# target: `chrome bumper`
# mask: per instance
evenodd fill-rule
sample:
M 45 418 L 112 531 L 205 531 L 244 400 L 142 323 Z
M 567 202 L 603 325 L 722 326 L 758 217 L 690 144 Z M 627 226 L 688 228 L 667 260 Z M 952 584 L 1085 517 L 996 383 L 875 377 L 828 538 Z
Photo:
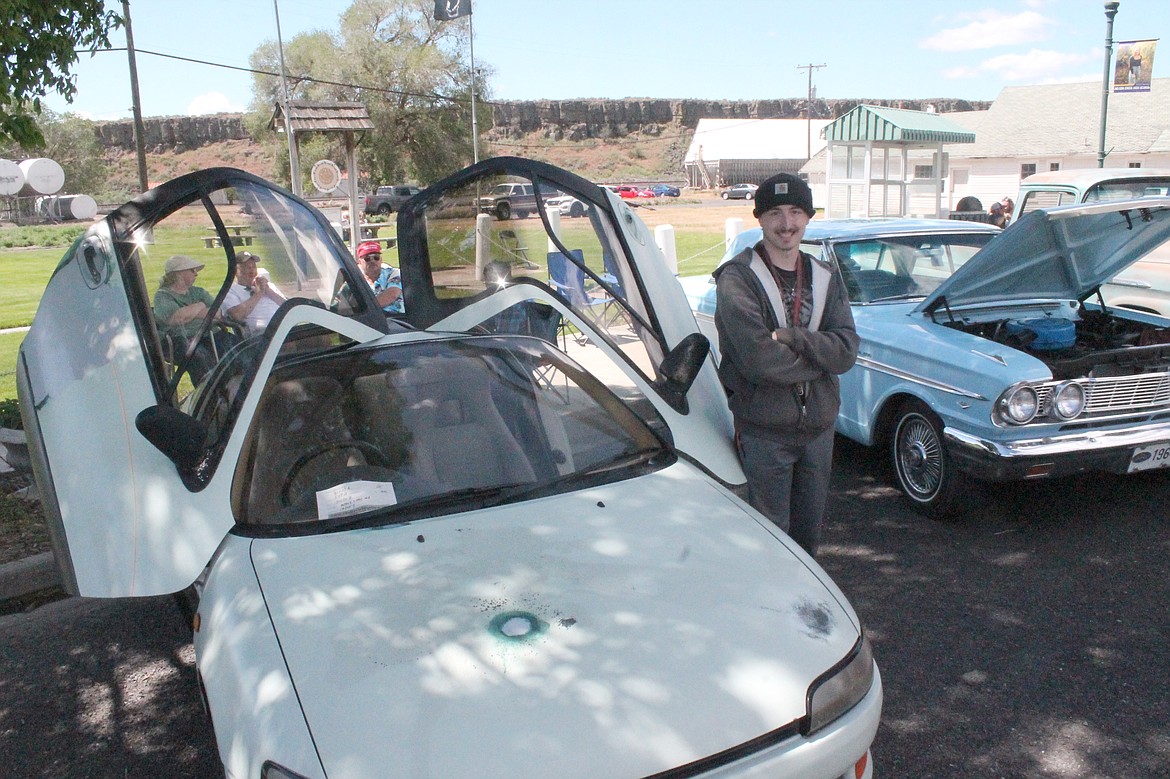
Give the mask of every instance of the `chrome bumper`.
M 1126 473 L 1134 448 L 1170 441 L 1170 419 L 1121 430 L 1087 430 L 1037 438 L 1008 441 L 993 441 L 952 428 L 945 428 L 943 436 L 949 453 L 960 469 L 978 478 L 993 480 L 1005 480 L 1037 476 L 1056 476 L 1096 470 Z

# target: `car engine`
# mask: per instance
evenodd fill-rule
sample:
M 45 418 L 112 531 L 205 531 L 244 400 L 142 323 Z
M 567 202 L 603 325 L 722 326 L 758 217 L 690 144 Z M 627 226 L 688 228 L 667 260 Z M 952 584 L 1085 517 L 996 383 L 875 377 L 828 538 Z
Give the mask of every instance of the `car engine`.
M 1048 317 L 1039 319 L 1003 319 L 985 322 L 950 322 L 949 326 L 1032 355 L 1049 366 L 1054 379 L 1098 378 L 1170 371 L 1170 327 L 1162 327 L 1115 316 L 1109 313 L 1081 307 L 1078 319 Z

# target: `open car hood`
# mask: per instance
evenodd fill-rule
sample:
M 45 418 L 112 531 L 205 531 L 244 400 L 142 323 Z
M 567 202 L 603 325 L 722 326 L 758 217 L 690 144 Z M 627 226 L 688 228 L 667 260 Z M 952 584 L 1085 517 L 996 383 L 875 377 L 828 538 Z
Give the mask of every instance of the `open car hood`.
M 1032 211 L 1013 223 L 962 266 L 918 306 L 915 311 L 933 311 L 942 306 L 956 307 L 989 303 L 1035 300 L 1083 300 L 1108 280 L 1170 238 L 1170 198 L 1149 198 L 1138 201 L 1119 201 Z

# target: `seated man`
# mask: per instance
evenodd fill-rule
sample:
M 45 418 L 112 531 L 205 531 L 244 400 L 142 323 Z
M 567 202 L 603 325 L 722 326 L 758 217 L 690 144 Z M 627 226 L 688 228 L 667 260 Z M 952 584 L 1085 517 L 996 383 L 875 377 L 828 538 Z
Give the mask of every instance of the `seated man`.
M 247 251 L 243 251 L 236 254 L 236 278 L 223 300 L 222 309 L 229 318 L 244 325 L 248 336 L 253 336 L 263 332 L 274 313 L 286 299 L 270 282 L 267 272 L 258 268 L 259 256 Z
M 364 241 L 357 246 L 356 257 L 366 279 L 372 288 L 378 304 L 385 313 L 405 313 L 401 277 L 399 270 L 382 262 L 381 245 L 376 241 Z

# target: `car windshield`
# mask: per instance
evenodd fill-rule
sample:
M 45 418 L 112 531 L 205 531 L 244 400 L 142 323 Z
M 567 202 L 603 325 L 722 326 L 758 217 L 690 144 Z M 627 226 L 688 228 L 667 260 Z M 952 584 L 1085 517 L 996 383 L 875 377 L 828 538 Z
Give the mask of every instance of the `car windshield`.
M 1089 203 L 1136 199 L 1146 197 L 1163 197 L 1170 193 L 1170 180 L 1165 177 L 1153 177 L 1149 178 L 1127 179 L 1101 182 L 1095 185 L 1087 191 L 1084 197 L 1084 202 Z
M 348 352 L 304 360 L 276 371 L 267 382 L 236 476 L 236 520 L 248 526 L 297 524 L 298 532 L 323 531 L 357 523 L 381 524 L 468 510 L 625 479 L 674 462 L 673 450 L 648 425 L 629 405 L 546 343 L 531 337 L 463 336 L 353 349 Z M 659 417 L 654 426 L 666 430 Z
M 851 303 L 868 303 L 888 300 L 923 297 L 929 294 L 966 262 L 996 234 L 992 233 L 971 233 L 967 234 L 921 234 L 885 236 L 832 244 L 832 249 L 845 281 Z M 819 248 L 805 245 L 806 251 L 817 255 Z

